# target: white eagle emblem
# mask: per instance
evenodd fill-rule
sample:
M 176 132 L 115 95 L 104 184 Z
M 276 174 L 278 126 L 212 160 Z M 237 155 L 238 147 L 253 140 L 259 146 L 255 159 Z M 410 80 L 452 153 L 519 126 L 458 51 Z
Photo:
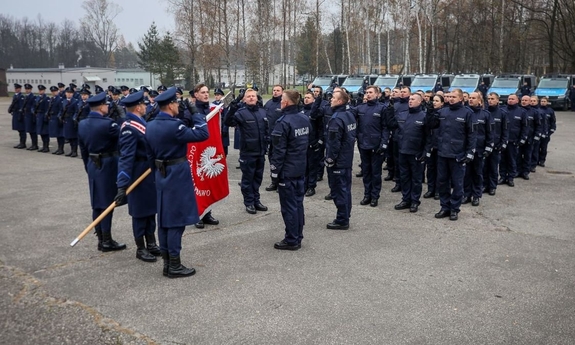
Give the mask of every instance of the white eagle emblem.
M 206 178 L 213 178 L 219 175 L 223 172 L 224 168 L 224 164 L 218 162 L 223 158 L 223 155 L 216 156 L 216 148 L 212 146 L 209 146 L 201 153 L 200 160 L 197 164 L 196 173 L 202 182 Z

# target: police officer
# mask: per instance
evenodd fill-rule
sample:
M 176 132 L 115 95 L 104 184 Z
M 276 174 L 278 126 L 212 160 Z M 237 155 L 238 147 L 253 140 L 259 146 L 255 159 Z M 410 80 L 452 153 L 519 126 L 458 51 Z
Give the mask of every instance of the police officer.
M 271 135 L 273 144 L 271 146 L 273 150 L 270 156 L 270 167 L 271 175 L 277 182 L 281 211 L 285 226 L 285 236 L 283 240 L 274 244 L 274 249 L 285 250 L 297 250 L 301 248 L 301 242 L 303 238 L 304 214 L 303 202 L 305 190 L 306 156 L 309 144 L 309 136 L 311 125 L 308 116 L 298 110 L 300 94 L 295 90 L 285 90 L 281 97 L 281 117 L 277 120 Z
M 122 99 L 130 95 L 129 90 L 131 89 L 124 85 L 120 86 L 121 95 L 120 98 Z
M 194 88 L 190 93 L 196 101 L 192 104 L 186 98 L 185 103 L 191 116 L 197 112 L 205 116 L 210 113 L 209 88 L 204 84 L 200 83 L 194 87 Z M 206 225 L 218 225 L 219 221 L 213 217 L 211 210 L 206 213 L 196 225 L 197 228 L 202 228 Z
M 153 120 L 157 115 L 159 112 L 159 107 L 155 99 L 159 94 L 156 90 L 151 90 L 149 93 L 149 102 L 146 106 L 146 113 L 143 119 L 147 122 L 153 121 Z
M 42 152 L 45 153 L 49 152 L 49 131 L 48 124 L 49 120 L 47 112 L 49 107 L 49 98 L 45 93 L 46 87 L 43 85 L 38 85 L 39 95 L 36 97 L 34 111 L 36 118 L 36 133 L 41 136 L 43 147 L 38 149 L 38 152 Z
M 128 211 L 132 219 L 132 226 L 135 242 L 137 247 L 136 258 L 146 262 L 156 262 L 156 256 L 161 256 L 160 248 L 157 246 L 155 237 L 156 223 L 155 219 L 156 211 L 156 189 L 154 181 L 154 174 L 149 175 L 126 197 L 126 189 L 147 170 L 150 166 L 146 151 L 146 122 L 143 117 L 145 115 L 146 107 L 144 101 L 144 92 L 140 91 L 124 98 L 121 103 L 127 108 L 126 121 L 122 124 L 118 143 L 120 155 L 118 162 L 118 168 L 117 183 L 118 191 L 115 198 L 116 205 L 120 206 L 128 203 Z
M 76 91 L 77 85 L 73 83 L 71 83 L 70 82 L 69 87 L 73 92 L 73 98 L 77 99 L 75 100 L 80 100 L 81 97 L 79 93 Z
M 392 132 L 392 138 L 391 153 L 393 156 L 393 180 L 395 183 L 394 187 L 391 190 L 393 193 L 401 191 L 400 179 L 399 158 L 399 151 L 398 138 Z M 411 95 L 411 88 L 405 86 L 397 91 L 396 95 L 397 97 L 393 103 L 394 109 L 394 115 L 397 116 L 400 112 L 404 112 L 409 110 L 408 102 Z
M 229 127 L 224 124 L 225 116 L 227 113 L 227 108 L 223 108 L 221 115 L 220 121 L 221 129 L 221 136 L 223 149 L 227 158 L 228 152 L 228 148 L 230 143 L 229 134 Z M 215 99 L 212 103 L 215 107 L 223 103 L 222 99 L 225 93 L 219 88 L 214 89 L 214 95 Z
M 167 87 L 163 85 L 159 85 L 157 88 L 157 92 L 160 94 L 161 94 L 167 90 Z
M 527 124 L 527 136 L 526 143 L 520 147 L 517 161 L 518 175 L 524 179 L 529 181 L 530 164 L 532 153 L 534 146 L 534 141 L 539 141 L 541 136 L 540 128 L 541 118 L 537 109 L 531 106 L 531 96 L 523 96 L 521 99 L 521 107 L 526 110 Z
M 437 154 L 438 146 L 437 129 L 431 129 L 431 146 L 428 157 L 426 157 L 425 166 L 426 164 L 427 191 L 423 196 L 425 198 L 434 198 L 435 200 L 439 200 L 437 177 Z M 446 103 L 444 97 L 441 95 L 435 95 L 432 99 L 433 108 L 427 108 L 427 115 L 434 115 L 441 109 L 445 107 Z
M 118 125 L 122 124 L 125 118 L 125 113 L 123 108 L 120 104 L 120 99 L 121 91 L 115 88 L 112 91 L 112 101 L 110 102 L 109 111 L 108 117 L 115 121 Z M 134 92 L 130 92 L 130 94 L 132 93 Z
M 367 87 L 365 93 L 368 102 L 360 104 L 351 111 L 355 115 L 357 122 L 357 142 L 359 150 L 361 162 L 361 170 L 363 174 L 364 195 L 360 203 L 362 205 L 369 205 L 372 207 L 377 207 L 382 183 L 382 168 L 385 152 L 387 149 L 389 138 L 389 131 L 387 127 L 386 121 L 388 109 L 384 104 L 378 101 L 378 88 L 372 85 Z
M 60 121 L 63 126 L 63 135 L 64 139 L 69 141 L 71 149 L 70 152 L 65 156 L 72 157 L 78 157 L 77 150 L 78 146 L 77 131 L 77 125 L 73 119 L 78 107 L 78 102 L 76 98 L 74 98 L 74 91 L 70 87 L 65 90 L 65 98 L 62 103 L 63 109 L 59 117 Z
M 549 106 L 549 101 L 547 97 L 542 97 L 541 102 L 541 108 L 544 121 L 546 121 L 544 128 L 546 128 L 547 132 L 542 134 L 539 157 L 538 161 L 538 165 L 545 168 L 545 163 L 547 155 L 547 151 L 548 145 L 550 141 L 551 136 L 556 130 L 556 118 L 554 110 Z
M 569 96 L 571 108 L 571 111 L 575 111 L 575 84 L 573 84 L 570 89 Z
M 473 121 L 476 125 L 475 129 L 476 139 L 475 153 L 473 161 L 466 165 L 464 181 L 464 197 L 463 204 L 472 203 L 472 206 L 479 206 L 484 187 L 483 182 L 484 178 L 483 174 L 484 160 L 490 156 L 494 150 L 493 132 L 494 123 L 493 119 L 488 111 L 484 110 L 483 99 L 482 95 L 477 92 L 471 92 L 469 100 L 470 107 L 473 112 Z
M 539 124 L 539 128 L 536 132 L 533 138 L 533 147 L 529 167 L 529 171 L 534 174 L 539 161 L 540 146 L 543 139 L 545 135 L 548 131 L 547 127 L 548 123 L 546 115 L 539 105 L 539 100 L 537 96 L 533 95 L 530 100 L 530 104 L 532 109 L 536 111 L 536 115 L 539 119 L 538 121 L 536 120 Z
M 321 158 L 318 162 L 318 181 L 324 180 L 323 179 L 325 164 L 324 165 L 325 157 L 325 145 L 327 134 L 327 125 L 333 113 L 330 103 L 327 99 L 323 99 L 323 91 L 321 87 L 310 84 L 308 88 L 313 89 L 315 99 L 312 105 L 309 116 L 312 122 L 313 121 L 317 120 L 322 122 L 322 134 L 318 142 L 320 146 L 319 151 L 321 154 Z M 325 200 L 332 200 L 331 193 L 325 196 Z
M 12 113 L 12 129 L 19 132 L 19 144 L 15 145 L 14 148 L 19 149 L 26 149 L 26 136 L 24 118 L 24 110 L 25 96 L 21 93 L 22 85 L 16 83 L 14 84 L 15 92 L 12 99 L 11 104 L 8 109 L 8 113 Z
M 50 89 L 52 96 L 49 101 L 49 105 L 46 117 L 48 118 L 48 129 L 50 138 L 56 138 L 57 142 L 57 150 L 51 153 L 56 155 L 60 155 L 64 154 L 64 146 L 65 140 L 63 134 L 63 126 L 60 120 L 60 116 L 62 109 L 62 99 L 59 94 L 59 89 L 55 86 L 51 86 Z
M 317 161 L 322 159 L 323 151 L 322 153 L 323 123 L 321 118 L 311 119 L 311 109 L 314 102 L 314 93 L 308 90 L 304 97 L 303 104 L 303 111 L 310 121 L 310 129 L 308 137 L 309 141 L 309 145 L 306 156 L 307 160 L 306 168 L 305 187 L 306 189 L 305 196 L 310 197 L 316 194 L 315 189 L 317 185 L 318 174 L 320 166 Z
M 24 100 L 24 106 L 23 110 L 24 114 L 24 120 L 25 130 L 30 136 L 32 144 L 26 150 L 38 150 L 38 139 L 36 131 L 36 116 L 34 112 L 36 97 L 32 91 L 33 88 L 31 84 L 25 84 L 24 87 L 25 91 Z
M 488 102 L 488 92 L 489 86 L 482 80 L 479 85 L 478 90 L 480 91 L 485 102 Z
M 74 121 L 77 123 L 84 119 L 89 115 L 90 111 L 90 107 L 88 103 L 87 102 L 88 98 L 91 96 L 91 92 L 87 89 L 82 89 L 80 92 L 81 97 L 81 101 L 78 102 L 77 106 L 77 110 L 74 116 Z
M 78 130 L 78 141 L 82 158 L 89 182 L 91 203 L 93 211 L 93 219 L 97 218 L 114 200 L 116 192 L 116 184 L 118 156 L 117 147 L 118 137 L 120 129 L 116 122 L 105 116 L 109 110 L 105 94 L 101 93 L 92 97 L 87 100 L 91 110 L 87 118 L 79 123 Z M 112 239 L 111 228 L 113 212 L 109 213 L 96 228 L 96 232 L 98 239 L 98 249 L 104 252 L 122 250 L 126 248 L 126 244 L 118 243 Z
M 408 111 L 400 111 L 397 115 L 393 114 L 387 116 L 389 126 L 397 137 L 399 156 L 400 181 L 402 193 L 402 201 L 393 207 L 397 210 L 409 209 L 413 213 L 417 212 L 420 202 L 424 172 L 424 163 L 431 150 L 431 128 L 433 123 L 431 123 L 432 115 L 428 115 L 422 110 L 421 106 L 423 99 L 420 94 L 416 93 L 409 96 Z
M 240 156 L 239 160 L 242 173 L 241 184 L 241 189 L 244 201 L 246 211 L 251 214 L 255 214 L 259 211 L 266 211 L 269 209 L 261 203 L 259 189 L 262 184 L 265 161 L 265 155 L 269 141 L 269 136 L 268 123 L 265 110 L 258 106 L 257 101 L 257 93 L 252 89 L 247 89 L 244 97 L 245 107 L 238 109 L 239 98 L 231 105 L 225 120 L 227 126 L 239 128 L 240 134 Z
M 65 93 L 66 85 L 61 82 L 57 83 L 57 84 L 59 92 L 58 96 L 63 100 L 65 97 L 66 99 Z
M 325 164 L 327 168 L 330 189 L 330 193 L 337 209 L 336 218 L 333 222 L 327 224 L 327 229 L 340 230 L 345 230 L 349 229 L 349 220 L 352 206 L 351 193 L 353 157 L 357 123 L 352 113 L 346 109 L 350 97 L 342 90 L 338 90 L 333 92 L 333 96 L 330 102 L 333 113 L 328 122 L 327 127 L 326 155 Z
M 283 86 L 279 85 L 274 85 L 272 91 L 272 98 L 265 103 L 264 108 L 268 122 L 270 134 L 271 136 L 271 131 L 273 131 L 275 127 L 275 123 L 282 113 L 280 107 L 281 109 L 281 102 L 283 91 L 284 91 Z M 264 189 L 267 191 L 277 191 L 277 185 L 272 178 L 271 184 Z M 270 156 L 273 149 L 273 142 L 271 142 L 268 151 Z
M 494 150 L 485 160 L 484 166 L 483 183 L 486 192 L 491 196 L 495 195 L 497 186 L 499 164 L 501 159 L 501 151 L 506 150 L 509 134 L 509 123 L 507 110 L 499 106 L 499 95 L 496 93 L 489 93 L 488 98 L 488 106 L 487 110 L 489 111 L 494 124 L 492 133 L 494 146 Z
M 528 82 L 524 82 L 520 89 L 520 93 L 521 97 L 528 96 L 532 95 L 531 94 L 531 89 L 529 85 L 528 86 Z
M 99 85 L 95 85 L 95 94 L 98 94 L 104 92 L 104 89 Z
M 146 130 L 146 138 L 148 145 L 148 156 L 155 161 L 154 169 L 157 198 L 157 212 L 158 234 L 161 252 L 164 263 L 163 275 L 171 278 L 186 277 L 195 274 L 195 269 L 185 267 L 180 261 L 181 239 L 186 225 L 196 224 L 199 220 L 195 195 L 194 185 L 190 168 L 186 155 L 188 143 L 203 141 L 209 137 L 206 121 L 203 115 L 197 114 L 192 115 L 193 127 L 188 127 L 180 120 L 174 117 L 178 114 L 178 104 L 175 87 L 172 87 L 155 98 L 160 108 L 160 112 L 154 121 L 148 124 Z
M 512 93 L 508 98 L 506 110 L 508 114 L 508 121 L 509 125 L 508 130 L 509 136 L 507 148 L 503 148 L 499 170 L 500 179 L 498 181 L 498 185 L 505 184 L 511 187 L 514 187 L 514 179 L 517 175 L 517 159 L 519 148 L 527 143 L 528 128 L 527 121 L 527 114 L 524 108 L 518 106 L 518 96 Z
M 463 196 L 463 182 L 465 170 L 465 164 L 471 163 L 475 157 L 476 138 L 473 129 L 474 128 L 472 111 L 463 105 L 463 93 L 460 89 L 456 89 L 450 92 L 450 106 L 439 111 L 437 119 L 438 121 L 437 131 L 438 139 L 438 185 L 440 197 L 441 210 L 435 214 L 435 218 L 442 218 L 449 217 L 450 220 L 457 221 Z

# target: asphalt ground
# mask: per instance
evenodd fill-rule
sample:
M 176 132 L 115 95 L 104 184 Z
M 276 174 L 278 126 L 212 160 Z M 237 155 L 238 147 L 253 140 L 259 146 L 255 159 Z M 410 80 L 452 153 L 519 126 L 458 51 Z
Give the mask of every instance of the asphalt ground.
M 238 184 L 241 172 L 234 168 L 239 154 L 233 149 L 228 157 L 230 196 L 212 211 L 221 224 L 200 230 L 189 226 L 183 237 L 182 262 L 197 269 L 195 277 L 171 280 L 162 276 L 162 262 L 145 263 L 136 259 L 130 219 L 124 206 L 114 212 L 113 237 L 128 244 L 128 250 L 112 253 L 97 252 L 95 235 L 89 235 L 73 248 L 69 244 L 91 221 L 87 179 L 80 159 L 13 149 L 18 135 L 12 130 L 7 98 L 0 101 L 0 311 L 0 344 L 575 344 L 575 196 L 575 136 L 575 113 L 557 112 L 557 131 L 550 142 L 547 166 L 532 174 L 529 181 L 517 179 L 515 188 L 500 186 L 496 196 L 484 196 L 479 207 L 463 205 L 458 222 L 434 219 L 433 214 L 439 210 L 439 201 L 424 199 L 417 214 L 392 209 L 400 200 L 400 195 L 389 193 L 393 183 L 385 182 L 378 208 L 358 205 L 364 193 L 361 179 L 353 177 L 353 208 L 349 231 L 330 231 L 324 226 L 335 217 L 335 205 L 323 198 L 328 192 L 327 181 L 319 182 L 316 195 L 305 199 L 306 222 L 301 250 L 294 252 L 276 251 L 272 244 L 284 237 L 277 193 L 263 191 L 269 180 L 267 172 L 261 190 L 263 203 L 270 209 L 253 216 L 245 212 Z

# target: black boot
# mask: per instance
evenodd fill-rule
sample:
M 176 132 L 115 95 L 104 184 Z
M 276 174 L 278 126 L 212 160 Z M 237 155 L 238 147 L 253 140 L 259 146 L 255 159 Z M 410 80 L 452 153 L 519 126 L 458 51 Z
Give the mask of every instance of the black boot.
M 78 146 L 76 145 L 75 144 L 72 148 L 72 150 L 70 156 L 71 157 L 76 157 L 78 156 L 77 151 Z
M 110 232 L 102 232 L 102 250 L 103 252 L 116 251 L 126 249 L 126 245 L 122 243 L 119 243 L 113 240 Z
M 194 275 L 196 272 L 194 268 L 188 268 L 181 264 L 180 257 L 181 256 L 170 256 L 169 258 L 168 277 L 171 278 L 175 278 L 186 277 Z
M 161 252 L 159 247 L 156 242 L 155 236 L 152 232 L 152 234 L 147 234 L 146 233 L 145 238 L 147 245 L 147 249 L 152 255 L 156 256 L 160 256 Z
M 169 268 L 169 255 L 167 251 L 161 251 L 161 255 L 163 260 L 163 276 L 168 276 Z
M 64 144 L 58 144 L 58 150 L 53 154 L 59 155 L 63 155 L 64 153 Z
M 153 255 L 146 249 L 144 239 L 143 237 L 142 237 L 134 239 L 137 246 L 136 257 L 137 258 L 143 261 L 148 262 L 153 262 L 157 261 L 156 257 Z
M 102 233 L 101 229 L 95 229 L 95 233 L 98 239 L 98 243 L 97 248 L 98 251 L 102 251 L 103 250 L 102 243 Z

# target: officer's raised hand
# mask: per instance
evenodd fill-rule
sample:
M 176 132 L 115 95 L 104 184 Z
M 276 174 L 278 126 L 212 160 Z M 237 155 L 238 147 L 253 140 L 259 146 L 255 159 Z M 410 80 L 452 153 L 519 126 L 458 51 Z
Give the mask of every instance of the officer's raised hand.
M 466 156 L 461 159 L 458 160 L 459 163 L 463 164 L 467 164 L 473 161 L 474 155 L 470 153 L 469 152 Z
M 118 188 L 117 194 L 114 199 L 116 206 L 121 206 L 126 204 L 127 202 L 126 188 Z

